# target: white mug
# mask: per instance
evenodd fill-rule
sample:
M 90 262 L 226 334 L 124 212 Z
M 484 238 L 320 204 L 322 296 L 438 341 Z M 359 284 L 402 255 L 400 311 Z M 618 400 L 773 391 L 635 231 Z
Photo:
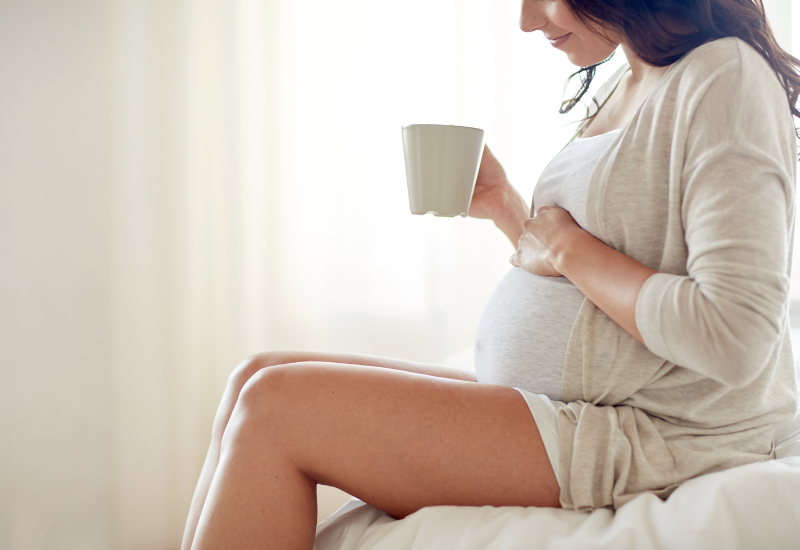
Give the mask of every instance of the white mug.
M 448 125 L 415 124 L 403 126 L 402 131 L 410 210 L 412 214 L 422 215 L 432 213 L 437 216 L 467 216 L 483 152 L 484 142 L 484 131 L 476 128 Z

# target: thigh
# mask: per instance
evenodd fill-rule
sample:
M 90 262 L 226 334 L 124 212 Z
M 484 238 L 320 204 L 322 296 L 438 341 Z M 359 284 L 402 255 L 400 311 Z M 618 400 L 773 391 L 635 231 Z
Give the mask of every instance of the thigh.
M 413 362 L 396 359 L 348 353 L 301 351 L 271 351 L 257 354 L 247 358 L 236 367 L 230 376 L 216 415 L 213 427 L 212 447 L 216 446 L 221 438 L 242 389 L 252 376 L 265 369 L 277 366 L 314 362 L 345 364 L 353 366 L 370 366 L 421 374 L 429 376 L 447 378 L 474 382 L 476 378 L 473 372 L 451 367 Z
M 511 388 L 438 378 L 393 370 L 326 363 L 300 363 L 291 368 L 277 367 L 259 372 L 244 390 L 242 400 L 256 409 L 262 404 L 270 417 L 270 433 L 304 473 L 319 483 L 335 486 L 399 518 L 431 505 L 559 506 L 559 487 L 535 423 L 523 397 Z
M 335 352 L 293 351 L 271 351 L 258 354 L 248 358 L 239 365 L 234 373 L 233 378 L 240 380 L 242 385 L 254 374 L 264 368 L 281 365 L 308 362 L 319 362 L 378 367 L 439 377 L 470 381 L 475 381 L 474 373 L 458 368 L 403 360 L 399 359 L 359 354 Z

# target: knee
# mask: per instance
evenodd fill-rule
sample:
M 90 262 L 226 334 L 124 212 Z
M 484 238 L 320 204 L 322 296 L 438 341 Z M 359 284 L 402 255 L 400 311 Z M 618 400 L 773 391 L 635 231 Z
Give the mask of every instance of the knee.
M 236 367 L 229 376 L 224 396 L 216 415 L 212 430 L 212 440 L 219 442 L 222 438 L 227 426 L 232 412 L 244 387 L 256 374 L 267 369 L 292 362 L 293 356 L 297 354 L 293 352 L 268 352 L 257 354 L 247 358 Z
M 288 427 L 286 416 L 291 409 L 291 404 L 301 398 L 302 384 L 297 375 L 297 369 L 292 369 L 289 365 L 281 364 L 267 368 L 263 367 L 253 374 L 242 387 L 232 414 L 230 424 L 236 426 L 236 431 L 255 429 L 263 436 L 268 432 L 272 435 Z
M 305 377 L 303 368 L 305 364 L 299 365 L 281 364 L 266 368 L 262 368 L 248 380 L 241 390 L 238 402 L 244 410 L 263 409 L 265 413 L 276 410 L 281 411 L 286 410 L 289 405 L 301 398 Z
M 237 396 L 250 379 L 261 370 L 279 365 L 284 365 L 293 362 L 293 352 L 275 351 L 271 351 L 253 355 L 244 360 L 233 370 L 228 379 L 228 390 L 234 392 Z

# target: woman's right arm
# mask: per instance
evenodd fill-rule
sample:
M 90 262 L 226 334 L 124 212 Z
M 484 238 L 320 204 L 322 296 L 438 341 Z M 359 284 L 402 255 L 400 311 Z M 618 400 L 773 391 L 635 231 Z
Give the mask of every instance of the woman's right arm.
M 508 237 L 516 250 L 522 232 L 524 221 L 530 218 L 530 211 L 528 203 L 510 183 L 501 165 L 487 146 L 485 146 L 469 211 L 471 217 L 493 220 L 496 226 Z

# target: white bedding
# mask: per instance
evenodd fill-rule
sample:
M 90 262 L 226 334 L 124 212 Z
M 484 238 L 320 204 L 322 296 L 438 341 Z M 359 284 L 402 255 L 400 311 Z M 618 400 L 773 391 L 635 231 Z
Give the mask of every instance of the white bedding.
M 318 526 L 315 550 L 451 550 L 622 549 L 674 549 L 679 550 L 706 549 L 800 549 L 800 457 L 786 457 L 699 477 L 683 484 L 665 502 L 651 495 L 641 495 L 614 513 L 606 508 L 587 513 L 562 510 L 513 507 L 459 507 L 445 506 L 425 508 L 401 520 L 394 520 L 379 510 L 354 500 Z

